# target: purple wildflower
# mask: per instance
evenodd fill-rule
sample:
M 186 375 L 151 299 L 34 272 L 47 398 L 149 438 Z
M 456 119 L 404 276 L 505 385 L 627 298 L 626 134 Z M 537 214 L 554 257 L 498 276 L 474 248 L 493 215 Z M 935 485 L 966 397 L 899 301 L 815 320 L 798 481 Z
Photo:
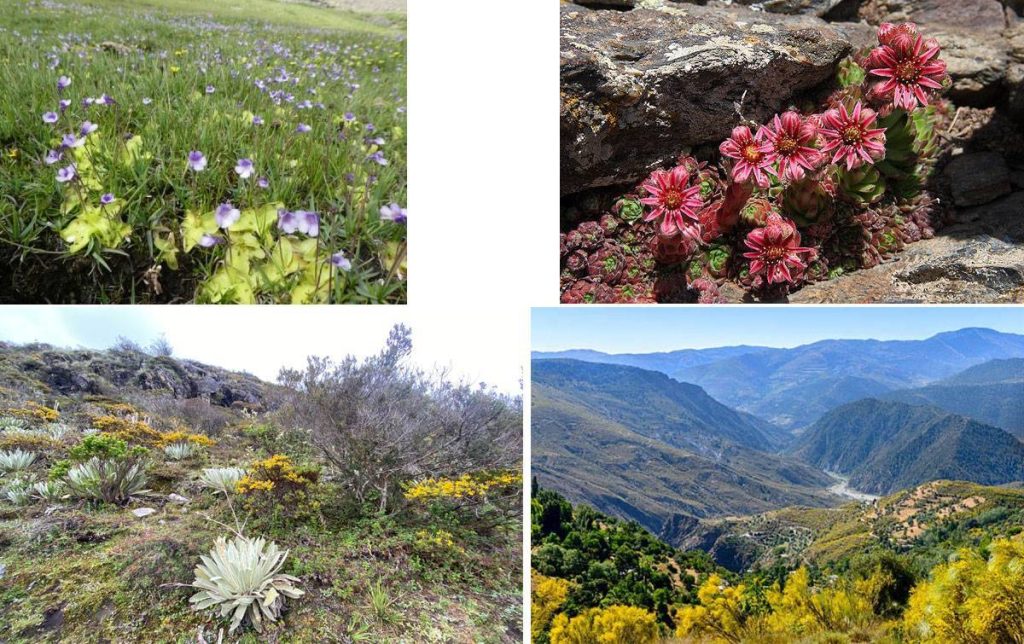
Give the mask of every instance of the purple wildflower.
M 81 126 L 80 131 L 81 136 L 85 137 L 94 132 L 98 129 L 98 125 L 95 124 L 89 121 L 85 121 Z
M 381 207 L 379 212 L 380 212 L 381 219 L 394 221 L 396 223 L 405 224 L 407 220 L 407 210 L 396 203 L 392 203 Z
M 254 167 L 252 160 L 247 158 L 243 158 L 238 160 L 234 170 L 242 179 L 247 179 L 253 175 Z
M 304 211 L 300 210 L 294 212 L 297 222 L 297 231 L 312 237 L 317 237 L 319 233 L 319 217 L 317 213 L 312 211 Z
M 206 94 L 213 94 L 216 90 L 214 86 L 212 85 L 207 85 L 205 89 Z
M 111 193 L 106 193 L 101 196 L 100 201 L 101 205 L 108 205 L 112 203 L 116 200 L 115 196 Z
M 61 75 L 57 82 L 57 86 L 58 92 L 61 92 L 71 85 L 71 80 L 69 77 Z
M 198 245 L 204 248 L 210 248 L 224 241 L 223 238 L 207 234 L 203 234 L 203 236 L 198 240 Z
M 257 185 L 262 189 L 268 188 L 270 184 L 269 179 L 265 177 L 259 177 L 257 181 Z
M 263 118 L 257 115 L 254 115 L 252 119 L 252 124 L 257 126 L 265 124 L 264 123 Z
M 308 125 L 304 123 L 299 123 L 295 131 L 299 133 L 305 133 L 311 131 L 312 128 Z
M 100 104 L 109 105 L 117 105 L 116 101 L 111 97 L 104 93 L 100 98 L 96 99 L 96 103 Z
M 74 163 L 59 169 L 57 172 L 56 179 L 59 183 L 63 183 L 68 182 L 74 179 L 76 175 Z
M 71 105 L 71 101 L 68 99 L 61 99 L 59 102 L 59 106 L 60 110 L 62 113 Z
M 47 165 L 52 165 L 58 162 L 62 159 L 62 153 L 56 150 L 49 150 L 44 159 L 44 163 Z
M 351 271 L 351 263 L 349 259 L 345 257 L 343 252 L 339 252 L 332 255 L 330 261 L 333 266 L 343 271 Z
M 346 122 L 352 122 L 356 120 L 356 119 L 355 115 L 351 112 L 346 112 L 343 117 Z
M 371 161 L 378 164 L 382 166 L 388 165 L 388 162 L 384 156 L 383 151 L 377 151 L 367 157 L 367 161 Z
M 223 203 L 215 210 L 215 218 L 218 225 L 221 229 L 227 229 L 240 219 L 240 211 L 229 203 Z
M 146 106 L 150 105 L 152 103 L 152 99 L 148 97 L 143 97 L 141 100 L 142 104 Z
M 50 124 L 54 124 L 58 121 L 59 117 L 57 113 L 50 111 L 52 112 L 46 112 L 42 115 L 42 119 L 44 123 Z
M 282 209 L 278 211 L 278 226 L 281 231 L 286 234 L 294 234 L 298 229 L 298 220 L 296 213 Z
M 204 170 L 207 164 L 207 160 L 201 151 L 191 151 L 188 156 L 188 166 L 194 171 L 198 172 Z
M 62 147 L 67 148 L 75 148 L 81 146 L 83 142 L 83 139 L 79 139 L 73 134 L 66 134 L 62 139 Z

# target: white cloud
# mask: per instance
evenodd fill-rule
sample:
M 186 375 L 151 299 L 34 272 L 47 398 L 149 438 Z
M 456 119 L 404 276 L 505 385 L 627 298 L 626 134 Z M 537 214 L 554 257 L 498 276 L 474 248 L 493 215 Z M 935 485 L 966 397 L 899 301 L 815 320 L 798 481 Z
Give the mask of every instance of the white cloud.
M 0 339 L 20 343 L 38 341 L 60 346 L 109 347 L 119 335 L 146 345 L 163 332 L 177 355 L 236 370 L 246 370 L 266 380 L 274 380 L 280 367 L 302 367 L 308 355 L 324 355 L 339 359 L 349 354 L 364 357 L 379 352 L 392 325 L 401 322 L 413 328 L 413 360 L 424 369 L 448 368 L 454 378 L 494 385 L 507 392 L 517 392 L 527 345 L 528 324 L 526 313 L 475 309 L 385 307 L 183 306 L 7 307 L 0 319 Z

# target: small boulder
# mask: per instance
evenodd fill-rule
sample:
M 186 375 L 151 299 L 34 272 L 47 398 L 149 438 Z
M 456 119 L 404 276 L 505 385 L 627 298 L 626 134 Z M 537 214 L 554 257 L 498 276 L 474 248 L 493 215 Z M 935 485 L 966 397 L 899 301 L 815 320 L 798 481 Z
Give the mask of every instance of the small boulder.
M 190 499 L 181 495 L 174 493 L 172 493 L 167 496 L 168 500 L 175 503 L 186 504 L 190 502 Z
M 133 515 L 138 518 L 144 518 L 151 515 L 156 513 L 158 511 L 156 509 L 147 507 L 143 507 L 132 510 Z
M 955 205 L 963 207 L 985 204 L 1011 192 L 1010 173 L 1003 156 L 993 152 L 978 152 L 959 156 L 952 159 L 946 167 L 945 174 L 949 177 Z

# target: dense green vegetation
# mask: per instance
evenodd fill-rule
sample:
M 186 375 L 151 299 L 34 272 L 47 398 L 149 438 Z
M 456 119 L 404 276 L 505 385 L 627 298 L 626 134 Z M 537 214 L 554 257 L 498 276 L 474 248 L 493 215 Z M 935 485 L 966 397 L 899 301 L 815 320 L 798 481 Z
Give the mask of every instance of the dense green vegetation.
M 813 537 L 787 558 L 766 559 L 757 569 L 738 574 L 718 569 L 703 550 L 684 552 L 661 543 L 634 523 L 623 523 L 581 506 L 574 507 L 554 492 L 534 487 L 532 497 L 533 641 L 557 644 L 585 641 L 654 642 L 673 635 L 694 642 L 925 642 L 949 644 L 1023 641 L 1020 598 L 1024 597 L 1024 541 L 1020 537 L 1024 508 L 1024 492 L 949 481 L 910 490 L 862 507 L 852 505 L 839 510 L 785 510 L 774 513 L 778 522 L 801 523 Z M 837 533 L 861 535 L 857 546 L 831 550 Z M 598 638 L 629 632 L 629 640 Z M 747 524 L 736 526 L 737 531 L 753 529 Z
M 313 360 L 299 391 L 286 376 L 283 385 L 270 385 L 252 376 L 173 357 L 165 344 L 146 349 L 126 341 L 109 351 L 63 350 L 44 345 L 0 346 L 0 638 L 6 642 L 216 642 L 221 634 L 226 642 L 519 642 L 522 636 L 521 400 L 489 390 L 436 380 L 410 365 L 411 334 L 396 326 L 381 353 L 368 359 Z M 241 612 L 220 611 L 226 569 L 272 583 L 241 598 L 260 599 Z M 447 459 L 430 459 L 430 449 L 445 435 Z M 329 451 L 331 436 L 345 435 L 349 452 Z M 196 566 L 213 551 L 231 552 L 199 572 Z M 352 414 L 326 422 L 335 401 Z M 256 554 L 263 553 L 269 565 L 259 568 Z M 394 467 L 383 480 L 377 468 Z M 389 449 L 375 449 L 375 441 L 387 441 Z

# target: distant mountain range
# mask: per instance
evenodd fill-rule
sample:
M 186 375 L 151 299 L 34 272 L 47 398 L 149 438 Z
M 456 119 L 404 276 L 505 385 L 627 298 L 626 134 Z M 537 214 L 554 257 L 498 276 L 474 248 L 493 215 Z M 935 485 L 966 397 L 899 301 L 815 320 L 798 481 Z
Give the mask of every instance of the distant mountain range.
M 609 354 L 593 351 L 533 352 L 534 360 L 566 358 L 611 364 L 624 364 L 664 373 L 677 380 L 698 385 L 711 397 L 728 406 L 753 414 L 787 430 L 801 430 L 837 406 L 867 397 L 880 397 L 891 391 L 927 386 L 969 368 L 993 359 L 1024 358 L 1024 335 L 1009 334 L 981 328 L 967 328 L 915 341 L 828 340 L 789 349 L 743 346 L 644 354 Z
M 1024 358 L 993 360 L 970 368 L 951 377 L 921 388 L 892 391 L 878 397 L 884 400 L 899 401 L 917 405 L 934 405 L 947 411 L 969 417 L 975 420 L 1001 428 L 1024 440 Z
M 617 365 L 592 364 L 568 359 L 533 362 L 532 403 L 532 470 L 544 486 L 555 489 L 577 503 L 584 503 L 619 517 L 635 520 L 655 533 L 678 516 L 697 517 L 756 512 L 791 504 L 822 506 L 838 501 L 825 490 L 832 480 L 815 467 L 765 451 L 773 448 L 780 430 L 718 403 L 697 386 L 679 383 L 659 373 Z
M 1004 430 L 929 406 L 915 406 L 904 403 L 866 399 L 839 407 L 824 416 L 804 433 L 790 451 L 792 455 L 818 467 L 850 477 L 851 488 L 874 494 L 887 494 L 930 481 L 942 479 L 965 480 L 988 485 L 1024 480 L 1024 443 Z

